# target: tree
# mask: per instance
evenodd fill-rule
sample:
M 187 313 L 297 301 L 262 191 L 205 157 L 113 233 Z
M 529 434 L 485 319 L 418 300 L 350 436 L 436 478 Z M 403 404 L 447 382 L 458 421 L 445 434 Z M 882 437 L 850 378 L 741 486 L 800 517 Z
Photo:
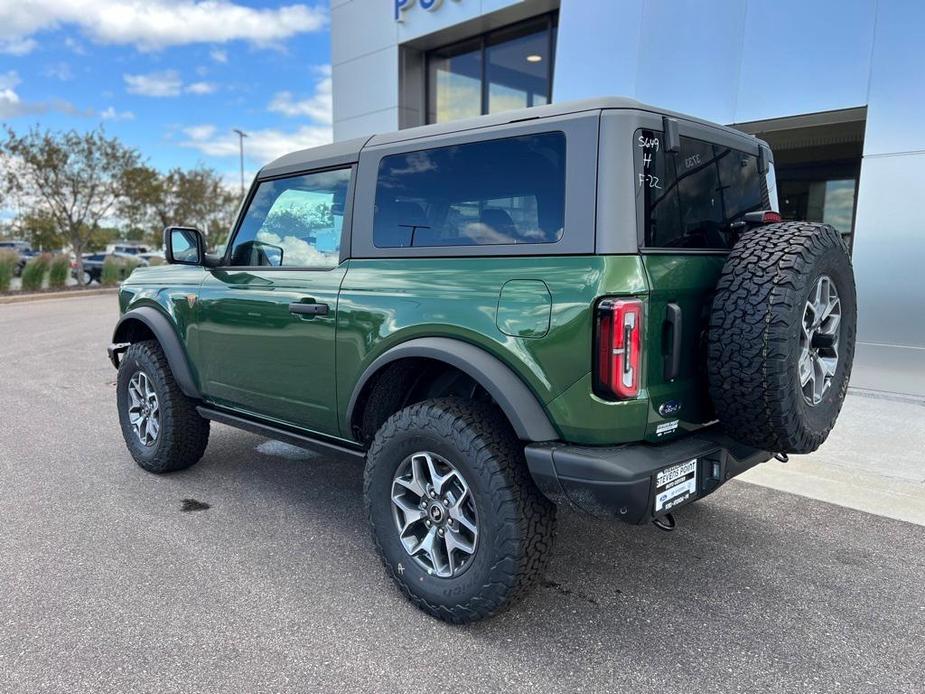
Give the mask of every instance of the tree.
M 237 195 L 226 188 L 221 178 L 214 170 L 201 165 L 189 171 L 175 168 L 164 174 L 149 166 L 139 165 L 125 172 L 124 183 L 126 195 L 120 207 L 120 214 L 126 221 L 130 229 L 145 229 L 147 234 L 159 243 L 163 229 L 173 225 L 192 226 L 200 229 L 213 242 L 230 229 L 238 201 Z
M 73 130 L 62 133 L 42 132 L 36 127 L 21 137 L 8 127 L 7 138 L 0 146 L 0 152 L 8 162 L 4 174 L 7 190 L 29 202 L 32 213 L 45 213 L 54 221 L 59 231 L 72 248 L 76 257 L 78 281 L 83 282 L 82 254 L 102 220 L 113 213 L 124 194 L 122 183 L 126 171 L 138 165 L 140 155 L 114 138 L 108 138 L 102 128 L 82 134 Z
M 54 219 L 45 210 L 39 209 L 20 215 L 17 225 L 20 237 L 28 241 L 33 249 L 46 251 L 57 250 L 63 246 L 64 240 Z

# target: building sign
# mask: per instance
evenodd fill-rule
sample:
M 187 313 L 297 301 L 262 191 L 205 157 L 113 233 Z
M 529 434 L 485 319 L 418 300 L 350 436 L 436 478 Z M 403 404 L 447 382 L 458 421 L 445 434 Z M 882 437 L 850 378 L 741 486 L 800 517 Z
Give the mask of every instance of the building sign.
M 394 19 L 399 22 L 403 21 L 403 13 L 408 10 L 417 3 L 420 8 L 426 11 L 432 11 L 437 9 L 442 5 L 442 0 L 394 0 Z

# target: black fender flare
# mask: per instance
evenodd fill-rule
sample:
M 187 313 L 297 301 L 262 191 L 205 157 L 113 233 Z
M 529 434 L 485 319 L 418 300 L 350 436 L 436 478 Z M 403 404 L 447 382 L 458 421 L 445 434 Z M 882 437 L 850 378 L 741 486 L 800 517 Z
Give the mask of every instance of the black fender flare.
M 560 438 L 539 401 L 519 376 L 500 360 L 483 349 L 467 342 L 450 338 L 432 337 L 411 339 L 388 350 L 377 358 L 367 367 L 354 387 L 346 412 L 346 421 L 349 427 L 353 423 L 355 410 L 361 394 L 369 380 L 387 364 L 405 358 L 428 358 L 443 362 L 458 369 L 471 377 L 491 395 L 511 423 L 520 440 L 535 442 L 556 440 Z
M 163 350 L 175 380 L 183 393 L 190 398 L 203 399 L 195 382 L 185 350 L 170 319 L 161 311 L 148 305 L 128 310 L 119 320 L 113 334 L 113 343 L 119 344 L 129 342 L 132 322 L 140 322 L 152 332 Z

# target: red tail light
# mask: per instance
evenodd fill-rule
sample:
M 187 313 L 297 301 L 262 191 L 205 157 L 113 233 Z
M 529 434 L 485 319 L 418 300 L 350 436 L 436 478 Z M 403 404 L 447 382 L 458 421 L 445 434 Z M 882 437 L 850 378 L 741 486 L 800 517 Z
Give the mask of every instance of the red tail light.
M 772 211 L 764 211 L 762 218 L 762 223 L 767 224 L 781 222 L 782 218 L 778 212 Z
M 596 318 L 595 393 L 607 399 L 627 399 L 637 397 L 640 389 L 642 335 L 642 302 L 634 299 L 605 299 L 598 304 Z

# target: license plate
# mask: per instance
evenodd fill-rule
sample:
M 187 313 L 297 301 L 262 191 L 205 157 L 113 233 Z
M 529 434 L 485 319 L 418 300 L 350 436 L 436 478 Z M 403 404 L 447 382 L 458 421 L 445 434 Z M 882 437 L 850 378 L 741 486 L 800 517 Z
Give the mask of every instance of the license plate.
M 667 511 L 695 497 L 697 493 L 697 458 L 668 468 L 657 473 L 656 478 L 654 513 L 659 513 Z

